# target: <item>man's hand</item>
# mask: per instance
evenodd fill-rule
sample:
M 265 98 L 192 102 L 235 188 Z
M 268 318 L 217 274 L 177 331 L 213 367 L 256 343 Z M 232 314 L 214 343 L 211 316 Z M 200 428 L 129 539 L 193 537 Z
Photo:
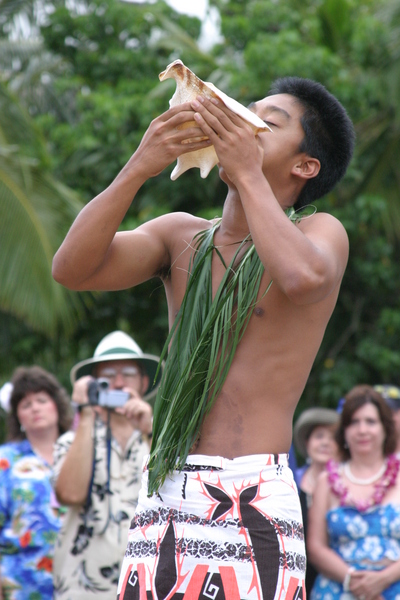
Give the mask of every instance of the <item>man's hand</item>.
M 220 163 L 231 182 L 235 184 L 235 178 L 239 176 L 240 172 L 249 173 L 253 168 L 261 171 L 262 167 L 264 152 L 260 141 L 249 124 L 230 110 L 220 101 L 215 99 L 211 100 L 199 96 L 196 101 L 192 101 L 191 106 L 196 112 L 194 118 L 204 134 L 210 139 L 214 146 Z
M 201 150 L 211 145 L 210 139 L 205 139 L 204 131 L 194 122 L 194 112 L 189 102 L 171 108 L 167 111 L 152 121 L 144 136 L 138 148 L 122 172 L 133 167 L 144 174 L 146 178 L 155 177 L 181 155 L 196 150 Z
M 88 391 L 88 387 L 91 381 L 93 381 L 93 377 L 89 375 L 88 376 L 84 376 L 75 381 L 72 392 L 72 402 L 79 406 L 87 405 L 89 402 Z M 86 406 L 82 409 L 79 413 L 90 414 L 94 415 L 94 407 Z
M 127 401 L 123 407 L 119 407 L 115 409 L 115 412 L 125 416 L 131 423 L 134 428 L 139 430 L 143 434 L 149 436 L 152 432 L 152 409 L 150 405 L 140 397 L 139 393 L 129 388 L 125 388 L 123 389 L 131 394 L 131 398 Z

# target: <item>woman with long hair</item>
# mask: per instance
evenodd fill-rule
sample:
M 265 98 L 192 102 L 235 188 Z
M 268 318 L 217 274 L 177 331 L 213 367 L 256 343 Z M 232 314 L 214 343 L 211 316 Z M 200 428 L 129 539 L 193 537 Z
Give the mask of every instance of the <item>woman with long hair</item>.
M 341 463 L 330 461 L 325 472 L 320 475 L 309 514 L 309 526 L 307 546 L 309 559 L 319 572 L 311 594 L 311 600 L 394 600 L 400 598 L 400 492 L 399 461 L 394 454 L 396 446 L 396 435 L 390 409 L 379 393 L 368 385 L 358 385 L 346 395 L 336 436 L 341 456 Z

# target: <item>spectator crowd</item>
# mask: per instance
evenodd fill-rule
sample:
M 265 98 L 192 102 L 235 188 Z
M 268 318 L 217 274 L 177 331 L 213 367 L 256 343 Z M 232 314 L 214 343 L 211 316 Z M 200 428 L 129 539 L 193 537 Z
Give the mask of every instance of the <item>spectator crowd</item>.
M 116 598 L 118 581 L 130 524 L 137 504 L 143 465 L 150 448 L 152 429 L 152 399 L 159 385 L 162 367 L 157 356 L 143 353 L 131 336 L 116 330 L 101 340 L 92 357 L 75 365 L 70 374 L 72 389 L 71 400 L 55 376 L 38 366 L 19 367 L 2 391 L 2 406 L 7 412 L 7 441 L 0 448 L 0 599 L 5 600 L 41 599 L 86 600 L 95 595 L 104 600 Z M 306 596 L 312 600 L 397 600 L 400 595 L 400 389 L 393 385 L 357 385 L 346 393 L 335 408 L 313 406 L 302 411 L 295 420 L 290 462 L 302 512 L 307 553 Z

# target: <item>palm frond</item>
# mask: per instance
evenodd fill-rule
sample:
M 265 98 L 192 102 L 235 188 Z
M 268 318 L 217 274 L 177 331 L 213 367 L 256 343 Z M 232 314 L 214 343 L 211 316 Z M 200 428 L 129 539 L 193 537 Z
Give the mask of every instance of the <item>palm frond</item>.
M 245 248 L 250 239 L 250 235 L 240 244 L 230 264 L 226 266 L 213 241 L 215 230 L 220 225 L 218 221 L 211 229 L 198 233 L 194 239 L 195 251 L 190 262 L 188 284 L 182 304 L 164 347 L 160 362 L 168 355 L 155 404 L 152 447 L 148 465 L 149 475 L 149 495 L 155 493 L 173 470 L 183 468 L 189 452 L 198 435 L 203 419 L 211 409 L 226 379 L 238 345 L 243 336 L 256 304 L 264 268 L 253 244 Z M 212 294 L 211 262 L 214 250 L 227 268 L 213 299 Z M 292 221 L 297 221 L 310 213 L 308 206 L 299 213 L 290 208 L 287 214 Z M 271 280 L 263 295 L 264 296 L 273 284 Z
M 43 43 L 38 37 L 33 39 L 20 39 L 16 40 L 6 39 L 0 39 L 0 66 L 1 64 L 3 74 L 8 71 L 12 71 L 16 65 L 21 65 L 29 61 L 32 57 L 42 53 L 43 51 Z
M 21 155 L 16 156 L 11 153 L 8 157 L 0 156 L 0 213 L 2 217 L 0 225 L 1 252 L 0 267 L 0 306 L 2 310 L 23 319 L 35 329 L 44 331 L 52 336 L 60 326 L 65 330 L 70 329 L 76 320 L 77 315 L 82 307 L 82 303 L 77 294 L 69 293 L 54 281 L 51 274 L 51 266 L 53 255 L 65 232 L 64 217 L 69 212 L 69 221 L 81 205 L 72 194 L 52 179 L 47 173 L 43 172 L 28 159 L 24 160 Z
M 66 232 L 66 224 L 71 222 L 82 207 L 82 203 L 73 192 L 54 179 L 47 167 L 47 154 L 41 137 L 16 99 L 0 85 L 0 241 L 1 245 L 0 260 L 0 309 L 22 319 L 33 328 L 52 336 L 61 329 L 68 330 L 75 324 L 83 302 L 77 293 L 68 292 L 53 280 L 51 273 L 52 258 Z

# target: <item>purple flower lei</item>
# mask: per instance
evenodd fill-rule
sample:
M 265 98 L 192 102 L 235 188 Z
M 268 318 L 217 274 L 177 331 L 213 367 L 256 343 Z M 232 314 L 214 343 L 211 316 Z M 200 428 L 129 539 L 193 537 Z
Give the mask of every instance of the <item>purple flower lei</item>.
M 395 485 L 400 466 L 400 462 L 393 453 L 387 459 L 386 470 L 374 487 L 374 491 L 370 497 L 366 500 L 357 501 L 351 498 L 348 489 L 344 486 L 342 478 L 339 472 L 339 464 L 332 460 L 328 462 L 326 467 L 328 474 L 328 479 L 332 492 L 339 498 L 340 506 L 354 506 L 358 511 L 363 512 L 376 505 L 381 504 L 383 498 L 389 489 Z

